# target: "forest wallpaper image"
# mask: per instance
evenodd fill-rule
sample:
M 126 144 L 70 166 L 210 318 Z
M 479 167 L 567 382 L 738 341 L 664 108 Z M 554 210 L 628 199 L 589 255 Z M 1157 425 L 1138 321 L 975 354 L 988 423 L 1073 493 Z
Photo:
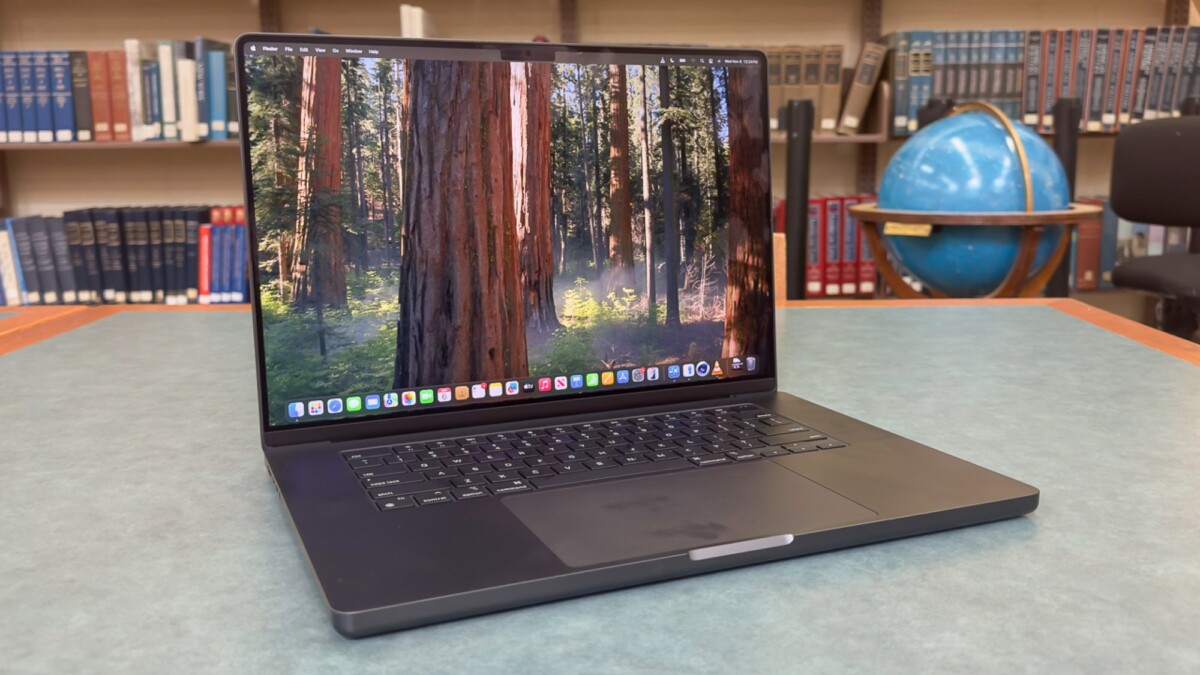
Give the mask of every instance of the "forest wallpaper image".
M 251 159 L 270 419 L 282 423 L 288 401 L 516 377 L 585 373 L 603 369 L 767 353 L 770 335 L 768 134 L 762 118 L 761 77 L 758 67 L 676 67 L 273 56 L 247 59 Z

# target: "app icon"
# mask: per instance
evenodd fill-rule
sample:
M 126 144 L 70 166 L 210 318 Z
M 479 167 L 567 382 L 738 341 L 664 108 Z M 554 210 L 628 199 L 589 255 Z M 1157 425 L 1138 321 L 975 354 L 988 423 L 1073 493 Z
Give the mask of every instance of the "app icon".
M 463 385 L 455 387 L 455 399 L 460 401 L 470 398 L 470 387 Z
M 526 380 L 521 385 L 522 391 L 529 393 L 535 391 L 537 386 L 535 381 L 531 380 Z
M 708 375 L 710 371 L 710 367 L 708 363 L 704 361 L 700 361 L 696 366 L 696 374 L 702 377 L 704 377 Z
M 383 405 L 387 408 L 394 408 L 399 406 L 399 395 L 393 392 L 383 394 Z
M 748 356 L 746 359 L 746 364 L 747 370 L 752 372 L 756 370 L 757 366 L 757 358 L 754 356 Z
M 615 375 L 613 371 L 605 371 L 601 373 L 601 384 L 606 386 L 615 384 Z
M 720 361 L 714 361 L 712 369 L 712 374 L 718 377 L 722 376 L 724 373 L 721 367 Z
M 648 381 L 655 381 L 659 380 L 660 372 L 659 367 L 649 367 L 646 374 Z
M 346 399 L 346 412 L 359 412 L 362 408 L 362 399 L 358 396 L 351 396 Z
M 630 375 L 629 371 L 624 369 L 616 372 L 616 382 L 619 384 L 628 384 L 630 380 Z
M 551 379 L 543 377 L 538 380 L 537 385 L 539 392 L 546 392 L 551 390 L 552 384 Z
M 737 357 L 733 357 L 731 360 L 731 366 L 732 370 L 741 370 L 743 366 L 743 362 L 741 358 Z
M 324 411 L 324 403 L 319 400 L 308 402 L 308 414 L 311 416 L 315 416 L 322 415 Z
M 645 368 L 640 367 L 635 369 L 631 373 L 632 381 L 636 383 L 643 382 L 645 379 Z
M 471 397 L 474 399 L 478 399 L 485 398 L 487 394 L 487 383 L 478 383 L 471 386 Z
M 339 414 L 343 412 L 343 401 L 339 398 L 335 398 L 327 400 L 326 407 L 327 411 L 331 414 Z
M 579 374 L 575 374 L 570 376 L 570 387 L 575 389 L 584 387 L 584 380 L 583 375 Z
M 407 406 L 412 406 L 416 404 L 417 400 L 417 396 L 415 391 L 406 391 L 402 393 L 402 405 Z
M 553 384 L 555 390 L 564 390 L 568 388 L 568 377 L 564 375 L 562 376 L 555 376 Z
M 586 376 L 586 387 L 595 387 L 599 386 L 599 374 L 595 373 L 588 373 Z
M 365 406 L 367 410 L 372 410 L 380 408 L 381 400 L 379 395 L 369 395 L 365 397 Z
M 492 397 L 498 397 L 502 395 L 504 386 L 502 382 L 493 382 L 488 384 L 488 395 Z
M 505 391 L 506 395 L 515 395 L 519 394 L 521 389 L 519 381 L 512 380 L 505 383 Z
M 424 389 L 419 391 L 418 397 L 421 404 L 429 404 L 433 403 L 434 399 L 434 391 L 431 389 Z
M 437 401 L 443 403 L 448 402 L 452 400 L 452 391 L 450 387 L 441 387 L 437 389 Z
M 684 377 L 693 377 L 695 374 L 695 365 L 690 363 L 682 365 L 682 373 Z
M 303 402 L 291 402 L 288 407 L 288 416 L 291 418 L 299 418 L 304 416 L 305 412 L 305 407 Z
M 667 374 L 670 379 L 678 379 L 681 375 L 681 371 L 680 366 L 676 365 L 668 366 Z

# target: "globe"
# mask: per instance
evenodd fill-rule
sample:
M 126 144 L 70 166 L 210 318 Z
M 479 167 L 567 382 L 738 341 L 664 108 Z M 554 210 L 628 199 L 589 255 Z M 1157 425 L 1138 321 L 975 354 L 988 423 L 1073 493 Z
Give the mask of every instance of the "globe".
M 943 118 L 913 135 L 891 159 L 882 178 L 878 201 L 881 209 L 927 212 L 997 212 L 1026 210 L 1023 172 L 1014 144 L 1002 123 L 987 113 L 971 111 Z M 1000 286 L 1015 260 L 1022 228 L 1011 226 L 936 226 L 930 236 L 884 236 L 885 242 L 901 266 L 928 286 L 953 297 L 983 296 Z M 1012 123 L 1025 149 L 1032 179 L 1034 211 L 1068 209 L 1069 191 L 1065 172 L 1050 146 L 1029 128 L 1017 122 Z M 1062 235 L 1062 226 L 1050 226 L 1040 240 L 1030 274 L 1043 267 Z

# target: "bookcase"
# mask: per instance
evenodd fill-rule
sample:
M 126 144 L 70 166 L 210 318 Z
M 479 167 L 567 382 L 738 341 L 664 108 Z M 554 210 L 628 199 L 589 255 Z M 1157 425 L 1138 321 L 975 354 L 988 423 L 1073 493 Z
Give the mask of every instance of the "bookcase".
M 852 65 L 863 42 L 895 30 L 1071 27 L 1200 22 L 1200 14 L 1192 0 L 1005 0 L 961 0 L 950 6 L 939 0 L 504 0 L 440 0 L 427 3 L 439 36 L 469 39 L 527 40 L 541 34 L 552 40 L 757 46 L 777 44 L 838 43 L 845 45 L 847 65 Z M 337 33 L 380 35 L 399 33 L 399 2 L 392 0 L 181 0 L 154 3 L 143 0 L 84 1 L 0 0 L 0 49 L 117 48 L 126 37 L 191 39 L 200 34 L 231 41 L 238 33 L 255 30 L 301 32 L 314 28 Z M 242 201 L 240 159 L 236 142 L 193 144 L 161 142 L 94 146 L 0 146 L 0 215 L 55 213 L 71 208 L 146 203 L 232 203 Z M 873 191 L 876 177 L 903 141 L 869 133 L 852 141 L 813 144 L 811 194 Z M 1078 193 L 1106 194 L 1113 149 L 1112 136 L 1083 136 L 1079 145 Z M 780 197 L 784 189 L 783 145 L 776 143 L 772 158 L 773 190 Z

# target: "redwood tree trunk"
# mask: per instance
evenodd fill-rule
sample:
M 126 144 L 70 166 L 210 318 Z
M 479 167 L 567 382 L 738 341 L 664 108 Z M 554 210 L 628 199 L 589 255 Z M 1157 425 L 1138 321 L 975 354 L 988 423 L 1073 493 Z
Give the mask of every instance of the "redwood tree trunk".
M 646 301 L 649 319 L 653 324 L 656 320 L 656 296 L 654 259 L 655 257 L 654 232 L 650 199 L 650 172 L 649 167 L 650 135 L 646 65 L 640 67 L 641 102 L 640 139 L 643 206 L 646 274 Z
M 551 146 L 550 109 L 550 90 L 551 66 L 547 63 L 512 64 L 511 78 L 513 185 L 514 207 L 519 248 L 519 263 L 526 328 L 541 332 L 551 331 L 559 327 L 553 297 L 554 243 L 551 201 L 552 196 L 550 162 Z
M 723 225 L 728 213 L 728 168 L 723 146 L 719 137 L 719 102 L 715 85 L 719 79 L 718 70 L 709 68 L 708 73 L 708 85 L 710 114 L 714 156 L 714 162 L 715 202 L 713 208 L 713 221 L 715 228 Z
M 634 261 L 631 222 L 631 200 L 629 166 L 629 130 L 627 104 L 627 81 L 625 65 L 609 65 L 610 121 L 610 207 L 609 260 L 614 272 L 609 285 L 614 289 L 632 286 Z
M 767 259 L 770 216 L 768 200 L 769 187 L 764 179 L 768 174 L 767 132 L 761 112 L 761 94 L 756 71 L 748 68 L 729 69 L 727 100 L 729 123 L 730 202 L 728 228 L 728 270 L 726 294 L 726 314 L 722 356 L 727 357 L 765 354 L 767 350 L 770 306 L 767 273 Z
M 403 230 L 406 244 L 401 269 L 394 387 L 400 388 L 432 384 L 526 376 L 529 372 L 517 258 L 518 243 L 513 205 L 513 187 L 509 67 L 507 63 L 439 61 L 410 61 L 405 83 L 407 128 Z
M 662 157 L 662 186 L 661 197 L 663 206 L 666 293 L 666 310 L 665 323 L 669 326 L 676 326 L 680 325 L 679 302 L 679 260 L 680 254 L 679 225 L 676 213 L 676 192 L 674 177 L 674 124 L 672 120 L 664 119 L 661 134 Z M 662 66 L 659 70 L 660 100 L 660 107 L 665 109 L 671 106 L 670 70 Z
M 339 206 L 341 183 L 341 67 L 339 58 L 303 57 L 300 121 L 300 154 L 298 170 L 298 202 L 294 257 L 292 265 L 292 305 L 300 310 L 321 305 L 343 308 L 346 304 L 346 285 L 343 240 Z

